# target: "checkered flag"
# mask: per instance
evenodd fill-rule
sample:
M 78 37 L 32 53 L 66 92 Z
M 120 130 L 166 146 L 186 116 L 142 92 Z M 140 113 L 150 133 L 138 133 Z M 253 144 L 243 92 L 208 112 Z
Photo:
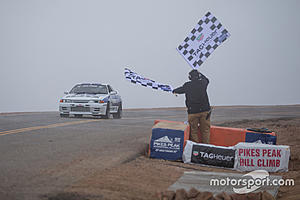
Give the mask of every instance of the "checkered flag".
M 172 92 L 173 90 L 171 86 L 169 85 L 157 83 L 157 82 L 139 75 L 127 68 L 125 68 L 125 78 L 130 81 L 130 82 L 135 84 L 139 84 L 145 87 L 147 87 L 158 90 L 160 89 L 160 90 L 168 92 Z
M 209 11 L 198 23 L 195 28 L 193 28 L 182 44 L 177 47 L 178 51 L 191 66 L 192 68 L 196 68 L 200 66 L 212 52 L 230 36 L 229 32 L 225 29 L 215 16 L 214 17 Z

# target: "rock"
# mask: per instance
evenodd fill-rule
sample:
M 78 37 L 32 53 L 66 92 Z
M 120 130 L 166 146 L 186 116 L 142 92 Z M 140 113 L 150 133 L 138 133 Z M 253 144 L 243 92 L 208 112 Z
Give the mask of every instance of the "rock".
M 163 200 L 163 198 L 162 193 L 164 192 L 157 192 L 157 194 L 156 195 L 158 200 Z
M 261 200 L 275 200 L 275 199 L 271 194 L 266 191 L 264 191 L 262 192 L 262 196 Z
M 175 200 L 188 200 L 187 193 L 184 189 L 179 189 L 175 191 L 177 192 L 176 193 Z
M 245 194 L 231 194 L 230 196 L 232 200 L 248 200 L 247 195 Z
M 261 192 L 258 192 L 254 193 L 248 193 L 247 196 L 248 200 L 261 200 L 262 198 L 262 193 Z
M 213 194 L 210 192 L 201 192 L 201 194 L 200 192 L 196 198 L 198 200 L 212 200 L 213 198 Z
M 196 189 L 195 188 L 191 188 L 187 194 L 188 199 L 195 198 L 197 197 L 200 192 Z
M 165 191 L 161 193 L 161 198 L 159 199 L 164 200 L 174 200 L 175 196 L 175 192 L 173 191 Z
M 223 192 L 221 193 L 219 193 L 215 198 L 215 200 L 232 200 L 232 199 L 227 193 Z

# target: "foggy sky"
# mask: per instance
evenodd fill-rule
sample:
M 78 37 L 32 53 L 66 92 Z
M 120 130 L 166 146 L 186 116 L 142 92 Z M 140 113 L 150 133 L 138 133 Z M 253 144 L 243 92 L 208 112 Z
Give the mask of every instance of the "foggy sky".
M 300 1 L 294 0 L 250 0 L 205 1 L 197 0 L 112 0 L 108 1 L 96 0 L 0 0 L 0 105 L 0 112 L 25 111 L 45 111 L 58 110 L 58 103 L 64 91 L 68 91 L 77 83 L 85 82 L 108 83 L 122 95 L 124 108 L 175 107 L 184 107 L 184 96 L 176 97 L 172 94 L 135 85 L 125 80 L 123 73 L 125 67 L 154 80 L 177 87 L 182 85 L 188 78 L 187 74 L 192 69 L 176 50 L 178 46 L 196 24 L 208 11 L 212 12 L 230 33 L 231 37 L 215 50 L 199 69 L 211 80 L 208 90 L 211 105 L 263 105 L 296 104 L 300 103 L 299 81 L 300 63 L 299 55 L 300 49 Z

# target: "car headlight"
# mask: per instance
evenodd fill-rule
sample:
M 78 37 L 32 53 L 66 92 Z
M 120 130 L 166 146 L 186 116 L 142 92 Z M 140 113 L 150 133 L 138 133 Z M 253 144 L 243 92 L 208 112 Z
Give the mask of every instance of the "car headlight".
M 108 97 L 105 97 L 104 99 L 97 101 L 100 103 L 107 103 L 108 101 Z

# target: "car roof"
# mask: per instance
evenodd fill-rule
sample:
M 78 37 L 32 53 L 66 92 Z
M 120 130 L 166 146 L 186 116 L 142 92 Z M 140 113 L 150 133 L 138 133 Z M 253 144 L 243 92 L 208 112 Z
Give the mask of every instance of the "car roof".
M 92 83 L 80 83 L 75 85 L 100 85 L 98 86 L 102 85 L 107 86 L 108 84 Z

